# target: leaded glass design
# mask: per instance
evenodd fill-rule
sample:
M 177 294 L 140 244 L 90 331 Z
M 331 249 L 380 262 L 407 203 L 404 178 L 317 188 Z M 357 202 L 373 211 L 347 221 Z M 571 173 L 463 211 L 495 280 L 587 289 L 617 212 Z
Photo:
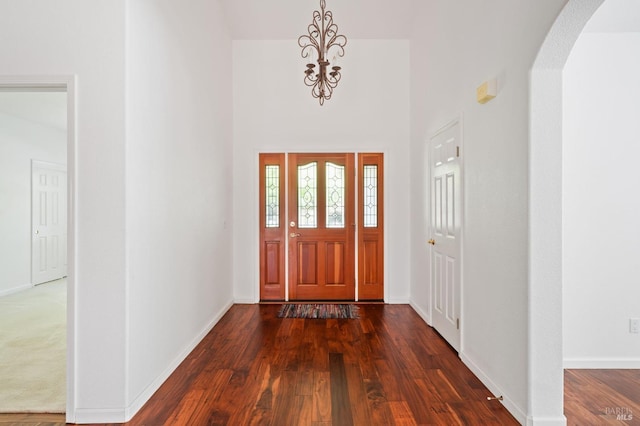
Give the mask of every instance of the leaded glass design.
M 364 227 L 373 228 L 377 227 L 378 215 L 378 165 L 364 165 L 363 185 L 364 203 L 363 209 L 364 215 Z
M 327 162 L 326 165 L 326 228 L 345 228 L 345 167 Z
M 280 197 L 280 165 L 265 165 L 266 207 L 266 215 L 265 222 L 267 228 L 276 228 L 280 227 L 280 207 L 279 203 Z
M 313 162 L 305 165 L 298 166 L 298 228 L 317 228 L 317 163 Z

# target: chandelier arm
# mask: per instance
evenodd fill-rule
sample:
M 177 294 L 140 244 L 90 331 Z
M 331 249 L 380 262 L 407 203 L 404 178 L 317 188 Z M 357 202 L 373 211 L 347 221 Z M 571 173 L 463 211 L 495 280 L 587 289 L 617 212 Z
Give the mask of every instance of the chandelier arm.
M 333 16 L 331 11 L 324 12 L 323 8 L 324 16 L 323 14 L 322 40 L 322 44 L 321 44 L 324 48 L 325 53 L 328 53 L 329 47 L 329 43 L 326 39 L 331 39 L 331 30 L 335 25 L 333 22 Z
M 338 73 L 337 72 L 335 76 L 331 76 L 325 80 L 328 87 L 334 88 L 337 87 L 338 84 L 340 80 L 341 77 L 342 76 Z
M 311 61 L 311 54 L 313 50 L 317 51 L 318 50 L 317 46 L 313 43 L 309 43 L 307 44 L 301 45 L 302 49 L 301 52 L 301 56 L 304 58 L 309 58 Z M 301 43 L 300 39 L 299 41 L 299 45 Z M 305 37 L 307 36 L 302 36 Z
M 321 99 L 321 105 L 323 101 L 322 102 L 323 97 L 321 94 L 320 81 L 317 81 L 315 85 L 312 88 L 311 92 L 313 97 Z
M 318 80 L 317 75 L 306 75 L 304 79 L 304 83 L 308 86 L 311 87 L 317 84 L 318 84 L 319 78 Z
M 330 100 L 332 96 L 333 92 L 335 86 L 328 84 L 328 82 L 325 82 L 324 88 L 325 86 L 324 95 L 324 99 L 326 100 Z
M 311 48 L 320 51 L 319 44 L 319 33 L 320 29 L 314 24 L 310 24 L 308 28 L 308 35 L 301 35 L 298 39 L 298 45 L 302 48 L 301 55 L 305 58 L 309 57 Z
M 333 16 L 330 10 L 325 13 L 325 21 L 327 24 L 325 31 L 325 51 L 328 53 L 332 48 L 337 47 L 338 49 L 336 54 L 343 58 L 345 51 L 344 47 L 347 42 L 347 38 L 343 35 L 338 34 L 339 29 L 337 25 L 333 21 Z
M 337 53 L 340 57 L 343 57 L 345 52 L 344 46 L 346 45 L 347 41 L 346 37 L 342 35 L 336 35 L 332 37 L 331 37 L 327 43 L 327 52 L 330 48 L 337 47 L 338 48 Z

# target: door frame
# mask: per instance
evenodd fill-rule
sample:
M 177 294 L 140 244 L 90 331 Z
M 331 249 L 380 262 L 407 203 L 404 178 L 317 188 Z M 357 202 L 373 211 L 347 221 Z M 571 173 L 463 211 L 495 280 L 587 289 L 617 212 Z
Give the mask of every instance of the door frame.
M 28 76 L 12 75 L 0 75 L 0 91 L 65 91 L 67 95 L 67 263 L 67 290 L 66 313 L 67 321 L 66 344 L 66 422 L 75 424 L 75 395 L 76 367 L 75 356 L 77 328 L 75 314 L 77 264 L 76 241 L 77 230 L 76 225 L 76 172 L 77 168 L 76 157 L 77 146 L 76 129 L 76 111 L 77 79 L 76 75 L 32 75 Z
M 459 114 L 435 131 L 430 132 L 426 142 L 426 163 L 428 167 L 428 198 L 427 202 L 428 206 L 428 234 L 430 239 L 433 234 L 432 223 L 432 213 L 433 203 L 431 182 L 433 172 L 430 159 L 431 155 L 431 142 L 433 138 L 457 124 L 460 127 L 458 132 L 460 152 L 459 160 L 460 202 L 458 209 L 460 213 L 460 233 L 459 237 L 460 251 L 459 264 L 460 268 L 459 275 L 459 321 L 459 344 L 458 353 L 461 354 L 464 350 L 464 250 L 465 209 L 464 182 L 464 126 L 463 115 Z M 433 327 L 433 313 L 435 301 L 433 297 L 434 291 L 432 252 L 429 246 L 428 252 L 429 260 L 429 303 L 428 324 Z M 423 244 L 427 245 L 426 240 Z
M 289 153 L 312 154 L 338 153 L 340 154 L 353 153 L 356 160 L 356 170 L 359 166 L 358 159 L 358 154 L 375 153 L 381 153 L 384 160 L 384 165 L 388 164 L 388 158 L 389 154 L 387 149 L 347 149 L 335 150 L 303 148 L 285 148 L 279 149 L 261 149 L 253 151 L 254 160 L 252 164 L 253 184 L 254 192 L 253 211 L 258 212 L 260 207 L 260 182 L 260 154 L 284 154 L 285 167 L 288 167 L 288 157 Z M 253 297 L 237 303 L 261 303 L 260 292 L 261 280 L 260 261 L 260 217 L 253 222 L 253 241 L 252 248 L 254 260 L 253 264 Z M 384 212 L 382 221 L 385 234 L 383 241 L 383 303 L 389 303 L 389 294 L 388 239 L 385 232 L 388 228 L 388 217 L 387 213 L 389 190 L 384 190 L 382 202 Z M 356 242 L 355 246 L 356 264 L 356 293 L 355 302 L 360 302 L 358 288 L 359 283 L 357 270 L 358 266 L 358 239 L 359 235 L 356 228 Z M 285 274 L 285 302 L 290 301 L 289 292 L 288 274 Z M 355 208 L 356 218 L 359 213 L 358 204 L 358 181 L 356 175 L 355 186 L 356 207 Z M 288 173 L 285 173 L 285 188 L 288 188 L 289 182 Z M 289 268 L 289 260 L 287 255 L 285 261 L 285 271 Z M 285 196 L 285 212 L 288 211 L 288 197 Z M 387 178 L 382 185 L 387 185 Z

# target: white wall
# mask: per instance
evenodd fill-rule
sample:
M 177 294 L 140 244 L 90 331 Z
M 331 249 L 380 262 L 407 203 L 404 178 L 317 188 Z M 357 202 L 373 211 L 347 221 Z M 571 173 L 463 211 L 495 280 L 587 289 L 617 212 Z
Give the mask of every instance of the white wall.
M 341 63 L 343 76 L 331 99 L 321 107 L 303 82 L 305 64 L 296 40 L 260 41 L 233 41 L 234 143 L 234 288 L 236 301 L 253 302 L 259 300 L 258 211 L 258 152 L 385 152 L 385 176 L 386 300 L 390 302 L 407 302 L 409 297 L 408 279 L 409 263 L 409 185 L 409 42 L 400 40 L 349 40 Z
M 0 68 L 3 75 L 77 76 L 77 144 L 74 161 L 75 175 L 70 177 L 75 188 L 75 229 L 76 269 L 71 271 L 75 284 L 71 290 L 76 328 L 72 333 L 77 343 L 75 350 L 75 381 L 71 384 L 76 393 L 68 401 L 74 409 L 67 415 L 70 420 L 81 418 L 84 413 L 109 415 L 121 411 L 125 401 L 125 313 L 124 194 L 124 0 L 97 0 L 89 2 L 80 0 L 38 1 L 0 0 L 0 39 L 7 41 L 0 44 Z
M 127 190 L 127 270 L 128 320 L 127 417 L 135 413 L 229 307 L 233 300 L 231 260 L 232 152 L 231 41 L 217 1 L 198 0 L 186 2 L 149 0 L 128 2 L 127 49 L 127 140 L 126 158 Z
M 191 2 L 187 5 L 167 2 L 83 1 L 74 0 L 21 2 L 1 0 L 0 38 L 13 42 L 0 44 L 1 72 L 11 75 L 77 76 L 77 142 L 72 160 L 75 208 L 75 266 L 70 308 L 76 329 L 69 333 L 76 339 L 70 395 L 67 419 L 76 422 L 121 422 L 130 417 L 231 302 L 230 227 L 225 225 L 231 210 L 231 45 L 216 2 Z
M 504 396 L 506 407 L 524 424 L 530 411 L 529 403 L 528 292 L 528 166 L 529 72 L 539 48 L 554 19 L 565 2 L 561 0 L 542 2 L 518 2 L 494 0 L 480 3 L 472 1 L 453 2 L 443 1 L 416 2 L 414 34 L 411 43 L 411 182 L 412 217 L 411 228 L 415 231 L 411 240 L 411 300 L 416 309 L 428 315 L 430 307 L 428 284 L 428 251 L 426 247 L 428 220 L 425 199 L 429 194 L 425 143 L 435 131 L 457 116 L 461 116 L 463 124 L 464 200 L 462 327 L 461 357 L 495 394 Z M 476 87 L 491 77 L 498 79 L 498 96 L 484 106 L 475 101 Z
M 584 33 L 578 40 L 564 68 L 563 215 L 563 318 L 565 367 L 570 368 L 640 368 L 640 335 L 629 334 L 629 318 L 640 318 L 640 264 L 637 259 L 640 248 L 640 227 L 637 217 L 640 210 L 640 168 L 636 165 L 640 155 L 638 110 L 640 63 L 638 56 L 629 53 L 640 51 L 640 33 Z
M 66 132 L 61 129 L 27 120 L 0 112 L 0 234 L 2 238 L 0 242 L 0 296 L 21 289 L 31 287 L 31 160 L 33 159 L 66 165 Z

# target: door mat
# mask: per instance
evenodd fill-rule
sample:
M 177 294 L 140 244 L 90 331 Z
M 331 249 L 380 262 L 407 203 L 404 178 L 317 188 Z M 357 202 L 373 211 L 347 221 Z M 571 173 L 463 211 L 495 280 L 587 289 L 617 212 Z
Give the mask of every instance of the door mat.
M 358 318 L 358 308 L 356 305 L 348 304 L 283 304 L 278 313 L 278 317 L 283 318 L 327 319 L 353 319 Z

